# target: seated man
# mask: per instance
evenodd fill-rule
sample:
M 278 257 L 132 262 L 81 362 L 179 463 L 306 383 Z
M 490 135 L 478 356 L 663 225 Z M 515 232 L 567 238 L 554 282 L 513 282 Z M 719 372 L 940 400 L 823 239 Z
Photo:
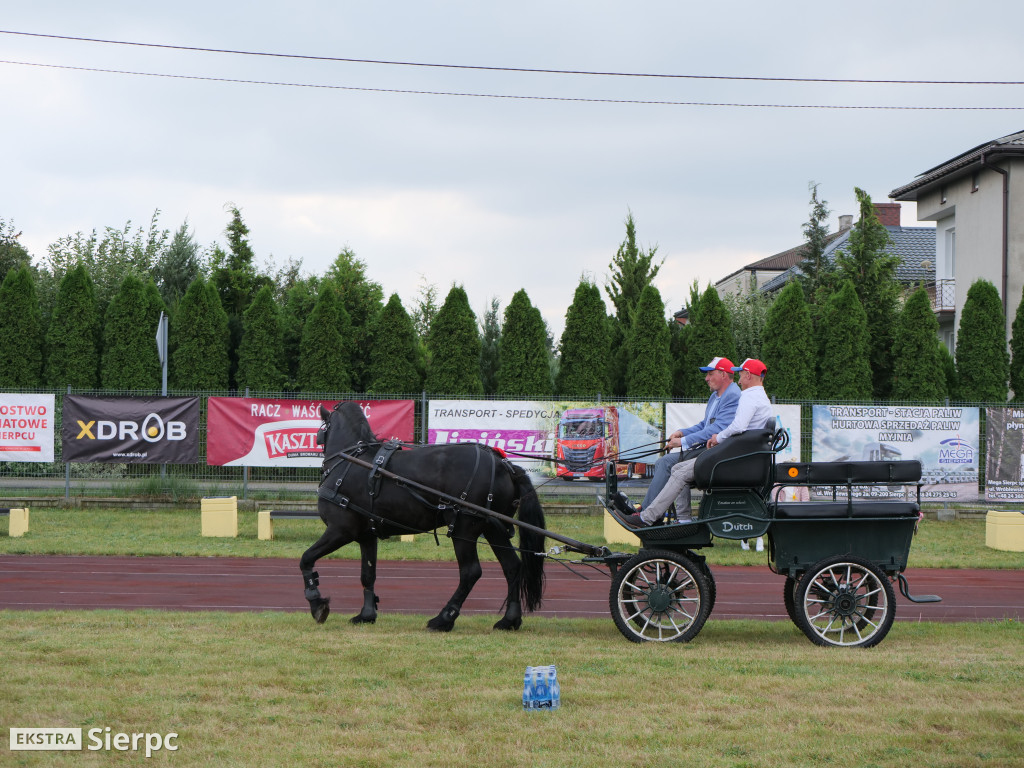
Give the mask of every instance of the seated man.
M 710 435 L 706 443 L 709 448 L 733 436 L 751 429 L 764 428 L 774 421 L 774 411 L 762 385 L 767 369 L 761 361 L 748 358 L 739 367 L 732 367 L 731 371 L 740 373 L 739 386 L 742 390 L 733 421 L 718 433 Z M 668 508 L 677 497 L 677 518 L 680 523 L 692 522 L 690 492 L 694 479 L 693 469 L 697 458 L 677 462 L 671 470 L 669 478 L 664 487 L 652 502 L 644 506 L 641 511 L 622 519 L 629 527 L 638 528 L 659 524 Z

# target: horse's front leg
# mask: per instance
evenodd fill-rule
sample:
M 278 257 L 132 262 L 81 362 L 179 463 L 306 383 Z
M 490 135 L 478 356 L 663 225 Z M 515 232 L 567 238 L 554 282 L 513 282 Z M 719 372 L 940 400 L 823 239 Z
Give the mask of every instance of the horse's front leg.
M 522 612 L 520 598 L 520 581 L 522 577 L 522 563 L 504 526 L 496 521 L 491 521 L 483 533 L 499 562 L 506 580 L 508 589 L 503 617 L 492 626 L 494 630 L 518 630 L 522 624 Z
M 479 535 L 479 529 L 474 528 L 470 533 L 465 526 L 457 525 L 453 537 L 454 548 L 459 568 L 460 578 L 458 587 L 441 612 L 426 624 L 429 630 L 447 632 L 452 630 L 465 600 L 483 572 L 479 562 L 476 542 Z
M 357 539 L 361 549 L 361 582 L 363 587 L 364 603 L 359 614 L 350 619 L 352 624 L 369 623 L 374 623 L 377 616 L 377 607 L 379 599 L 374 592 L 374 587 L 376 576 L 376 567 L 378 542 L 376 536 L 371 532 L 367 532 Z
M 338 549 L 350 540 L 339 527 L 329 525 L 321 536 L 309 549 L 304 552 L 300 559 L 300 569 L 304 580 L 305 596 L 310 605 L 311 614 L 317 623 L 324 623 L 330 612 L 329 603 L 331 598 L 323 598 L 319 590 L 319 575 L 314 568 L 317 560 L 326 555 Z

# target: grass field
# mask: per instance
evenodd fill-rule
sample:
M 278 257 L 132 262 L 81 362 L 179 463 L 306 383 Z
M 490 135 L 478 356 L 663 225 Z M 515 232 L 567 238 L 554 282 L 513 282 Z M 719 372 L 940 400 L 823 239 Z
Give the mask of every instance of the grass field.
M 201 538 L 199 510 L 195 508 L 178 510 L 44 509 L 31 511 L 29 534 L 13 539 L 0 532 L 0 554 L 64 554 L 166 556 L 225 556 L 298 558 L 321 534 L 324 525 L 318 520 L 276 521 L 274 541 L 257 540 L 255 512 L 239 512 L 239 538 Z M 986 548 L 984 520 L 961 520 L 949 522 L 923 521 L 911 547 L 909 567 L 1024 569 L 1024 554 Z M 380 559 L 454 561 L 453 549 L 441 530 L 438 547 L 430 534 L 418 535 L 412 544 L 393 539 L 381 542 Z M 601 516 L 553 515 L 548 518 L 548 529 L 587 543 L 605 544 Z M 712 565 L 753 565 L 767 562 L 764 554 L 742 551 L 736 541 L 716 540 L 716 546 L 703 550 Z M 358 547 L 350 545 L 333 556 L 358 559 Z M 494 559 L 483 543 L 480 548 L 482 559 Z M 612 549 L 631 552 L 635 547 L 617 544 Z
M 513 635 L 490 632 L 490 618 L 466 616 L 452 635 L 426 634 L 418 617 L 384 615 L 375 626 L 317 625 L 298 614 L 157 613 L 141 612 L 0 612 L 4 683 L 0 687 L 0 727 L 59 726 L 179 734 L 176 752 L 158 752 L 147 762 L 185 766 L 655 766 L 940 766 L 1024 766 L 1024 627 L 1015 622 L 980 624 L 900 624 L 880 647 L 863 652 L 811 646 L 791 623 L 711 621 L 689 645 L 626 645 L 610 622 L 595 620 L 535 620 Z M 0 754 L 2 765 L 86 766 L 137 763 L 145 758 L 132 752 L 9 753 L 4 744 Z M 557 664 L 563 707 L 550 713 L 521 710 L 522 674 L 527 665 Z

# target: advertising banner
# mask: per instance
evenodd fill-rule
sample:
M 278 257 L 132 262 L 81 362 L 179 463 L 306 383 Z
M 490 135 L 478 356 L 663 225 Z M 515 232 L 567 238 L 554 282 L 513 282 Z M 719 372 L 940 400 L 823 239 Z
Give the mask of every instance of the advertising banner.
M 789 446 L 776 456 L 776 462 L 799 461 L 801 440 L 801 405 L 775 405 L 776 427 L 785 430 L 789 437 Z M 704 417 L 706 402 L 702 403 L 666 403 L 666 419 L 665 434 L 670 434 L 678 429 L 684 429 L 701 421 Z M 720 424 L 716 432 L 725 428 L 728 424 Z
M 54 462 L 54 416 L 55 396 L 51 394 L 0 394 L 0 462 Z
M 592 401 L 483 401 L 433 400 L 428 404 L 428 440 L 429 444 L 482 443 L 508 452 L 513 462 L 534 474 L 549 477 L 557 475 L 565 479 L 604 479 L 606 462 L 615 461 L 617 476 L 643 474 L 645 462 L 653 462 L 658 458 L 639 455 L 654 448 L 661 435 L 661 403 L 596 403 Z
M 319 401 L 275 399 L 212 397 L 208 399 L 207 436 L 207 464 L 212 465 L 227 465 L 269 467 L 320 467 L 323 459 L 323 448 L 316 443 L 316 435 L 321 425 L 320 406 L 332 411 L 338 401 Z M 414 438 L 414 404 L 412 400 L 358 401 L 375 435 L 381 439 L 396 438 L 410 443 Z
M 1024 408 L 990 408 L 986 409 L 987 421 L 985 499 L 997 501 L 1024 501 L 1024 462 L 1021 457 L 1024 452 Z
M 62 426 L 63 458 L 65 462 L 158 463 L 198 463 L 199 401 L 197 397 L 160 397 L 114 398 L 68 395 L 64 399 Z
M 947 407 L 815 405 L 813 409 L 813 461 L 854 461 L 921 460 L 923 473 L 922 501 L 977 501 L 979 496 L 980 408 Z M 903 497 L 904 488 L 864 488 L 861 495 Z

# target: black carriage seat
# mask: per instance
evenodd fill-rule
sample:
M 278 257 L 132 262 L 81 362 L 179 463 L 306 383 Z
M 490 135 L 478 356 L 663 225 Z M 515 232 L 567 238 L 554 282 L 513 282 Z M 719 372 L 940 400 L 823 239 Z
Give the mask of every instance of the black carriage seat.
M 871 484 L 914 484 L 920 482 L 922 475 L 922 466 L 920 461 L 914 460 L 902 461 L 856 461 L 834 462 L 789 462 L 776 464 L 775 482 L 780 485 L 848 485 Z
M 700 455 L 694 464 L 695 487 L 702 490 L 717 489 L 749 489 L 763 493 L 772 481 L 773 446 L 776 432 L 772 429 L 757 429 L 747 431 L 731 437 Z
M 779 519 L 862 518 L 918 518 L 920 507 L 916 502 L 863 500 L 856 500 L 851 503 L 847 502 L 811 502 L 781 503 L 775 506 L 774 518 Z

